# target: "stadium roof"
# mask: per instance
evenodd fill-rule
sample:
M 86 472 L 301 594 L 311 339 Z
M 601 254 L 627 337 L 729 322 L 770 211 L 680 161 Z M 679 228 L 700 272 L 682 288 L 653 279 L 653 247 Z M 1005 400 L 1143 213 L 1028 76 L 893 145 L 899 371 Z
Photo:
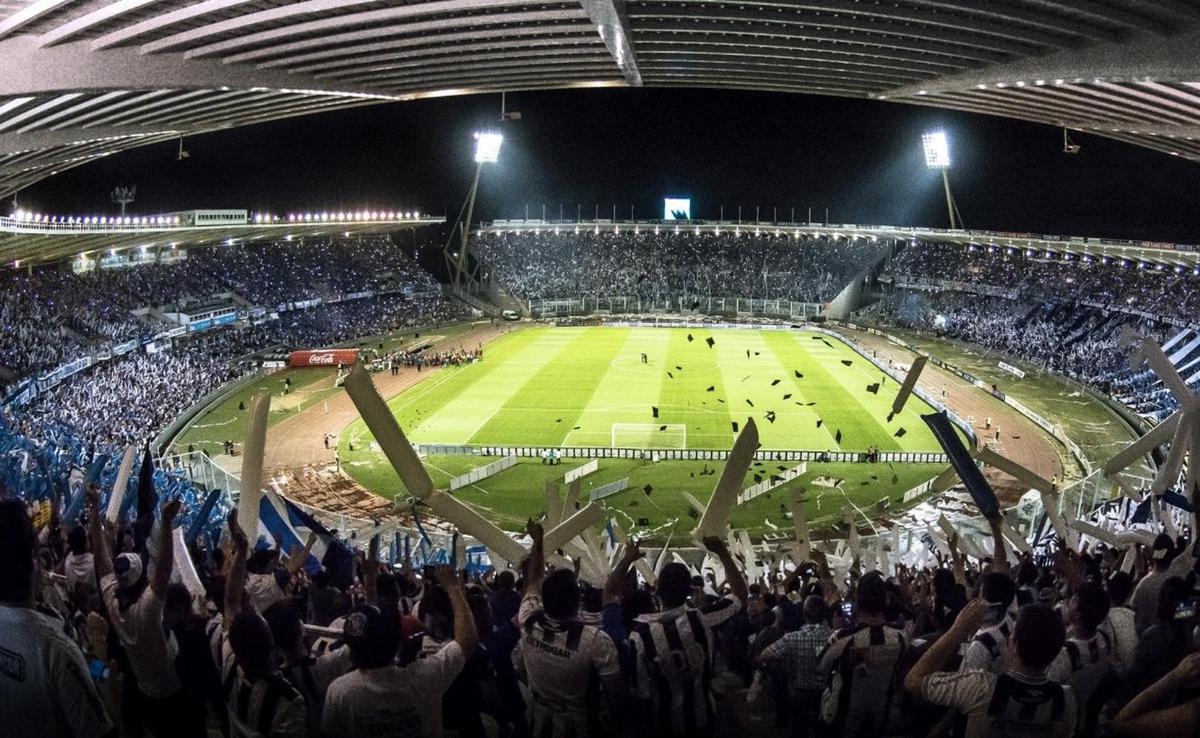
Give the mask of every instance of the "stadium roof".
M 791 2 L 710 0 L 235 0 L 0 0 L 0 196 L 70 167 L 138 145 L 261 121 L 362 105 L 477 92 L 582 86 L 667 86 L 751 89 L 871 98 L 1001 115 L 1092 132 L 1200 161 L 1200 6 L 1197 0 L 924 0 Z
M 335 239 L 391 233 L 403 229 L 445 222 L 444 217 L 413 213 L 353 213 L 317 214 L 306 219 L 302 216 L 254 216 L 241 223 L 227 222 L 201 226 L 190 222 L 185 213 L 142 217 L 75 217 L 20 213 L 20 218 L 0 217 L 0 263 L 21 268 L 29 265 L 85 255 L 117 254 L 127 250 L 183 248 L 316 238 Z

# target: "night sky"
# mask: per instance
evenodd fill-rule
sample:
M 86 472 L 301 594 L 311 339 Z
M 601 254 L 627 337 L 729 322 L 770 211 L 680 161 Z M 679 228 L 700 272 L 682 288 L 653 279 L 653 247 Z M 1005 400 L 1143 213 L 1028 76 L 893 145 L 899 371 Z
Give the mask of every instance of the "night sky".
M 1084 148 L 1076 155 L 1063 154 L 1061 129 L 989 117 L 862 100 L 763 93 L 658 89 L 596 89 L 510 94 L 507 105 L 523 114 L 521 121 L 499 123 L 499 95 L 450 98 L 368 107 L 239 128 L 185 139 L 190 158 L 176 162 L 176 142 L 145 147 L 71 170 L 19 193 L 20 206 L 57 215 L 115 212 L 107 194 L 116 185 L 136 185 L 139 193 L 130 213 L 225 207 L 284 213 L 309 209 L 413 208 L 454 217 L 462 206 L 471 178 L 472 131 L 487 127 L 501 130 L 506 138 L 499 165 L 484 169 L 475 219 L 523 217 L 527 203 L 531 216 L 566 214 L 611 217 L 614 203 L 619 217 L 660 217 L 664 195 L 691 196 L 696 218 L 735 217 L 739 204 L 750 219 L 757 204 L 765 221 L 777 207 L 780 219 L 804 219 L 811 205 L 814 219 L 842 223 L 947 226 L 939 174 L 924 169 L 919 135 L 929 128 L 944 127 L 951 141 L 951 184 L 966 228 L 1200 243 L 1200 220 L 1193 209 L 1200 200 L 1200 164 L 1094 136 L 1071 134 Z

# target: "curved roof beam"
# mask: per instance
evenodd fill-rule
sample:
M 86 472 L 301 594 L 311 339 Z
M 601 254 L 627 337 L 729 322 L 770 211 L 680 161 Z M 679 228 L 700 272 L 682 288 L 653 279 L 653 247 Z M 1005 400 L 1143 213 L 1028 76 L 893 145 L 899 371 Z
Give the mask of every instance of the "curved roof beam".
M 306 0 L 298 3 L 281 6 L 194 28 L 146 44 L 141 47 L 144 53 L 156 53 L 186 48 L 185 57 L 194 58 L 222 54 L 238 48 L 294 37 L 301 34 L 314 34 L 354 26 L 397 22 L 416 17 L 480 11 L 490 8 L 515 7 L 532 7 L 556 4 L 556 0 L 526 0 L 520 3 L 513 0 L 438 0 L 376 10 L 358 12 L 293 23 L 287 22 L 314 13 L 327 13 L 332 10 L 359 6 L 375 0 Z M 271 23 L 273 28 L 251 33 L 240 33 L 252 27 Z M 223 34 L 238 34 L 219 41 L 202 42 Z
M 1003 84 L 1014 85 L 1019 81 L 1031 83 L 1038 79 L 1047 81 L 1062 79 L 1068 81 L 1159 79 L 1200 81 L 1200 30 L 1193 29 L 1171 36 L 1139 34 L 1118 43 L 1099 45 L 1066 53 L 1062 52 L 1030 59 L 1022 59 L 947 76 L 925 83 L 899 87 L 888 91 L 887 97 L 902 97 L 924 93 L 929 94 Z M 1080 75 L 1086 69 L 1086 76 Z

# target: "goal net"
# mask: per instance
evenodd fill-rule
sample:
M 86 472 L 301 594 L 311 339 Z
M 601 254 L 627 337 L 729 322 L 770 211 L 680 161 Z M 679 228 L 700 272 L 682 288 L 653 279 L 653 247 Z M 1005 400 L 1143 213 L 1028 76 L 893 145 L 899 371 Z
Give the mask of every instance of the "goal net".
M 647 448 L 686 449 L 686 424 L 620 423 L 614 423 L 611 427 L 611 448 Z

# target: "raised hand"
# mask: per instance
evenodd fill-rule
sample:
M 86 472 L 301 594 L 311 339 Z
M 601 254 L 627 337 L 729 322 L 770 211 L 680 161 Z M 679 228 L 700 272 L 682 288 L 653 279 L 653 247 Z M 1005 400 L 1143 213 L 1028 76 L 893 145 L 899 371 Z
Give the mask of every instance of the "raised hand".
M 235 507 L 230 513 L 228 519 L 228 525 L 230 533 L 230 538 L 236 549 L 244 550 L 248 549 L 248 540 L 237 519 L 237 510 Z
M 182 507 L 182 500 L 177 497 L 163 506 L 161 513 L 164 525 L 169 525 L 178 515 Z
M 435 580 L 442 589 L 448 593 L 462 590 L 462 583 L 457 574 L 449 565 L 440 565 L 433 568 L 433 575 Z
M 89 515 L 97 513 L 100 506 L 100 489 L 94 484 L 89 484 L 85 489 Z
M 964 640 L 974 634 L 978 629 L 982 622 L 987 605 L 981 600 L 977 598 L 967 603 L 960 612 L 951 628 L 958 640 Z

